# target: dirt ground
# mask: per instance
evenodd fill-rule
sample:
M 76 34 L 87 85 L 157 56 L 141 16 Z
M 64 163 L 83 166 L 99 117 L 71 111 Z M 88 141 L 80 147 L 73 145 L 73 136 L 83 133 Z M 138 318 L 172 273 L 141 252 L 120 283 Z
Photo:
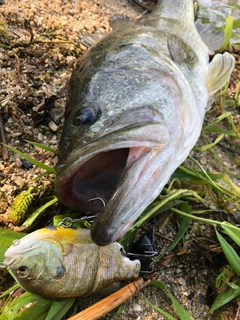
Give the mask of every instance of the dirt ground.
M 57 150 L 64 119 L 63 115 L 65 106 L 67 83 L 76 60 L 87 49 L 81 42 L 81 36 L 86 33 L 103 32 L 111 32 L 108 20 L 114 14 L 124 14 L 131 18 L 139 18 L 145 10 L 132 1 L 124 0 L 81 0 L 72 1 L 62 0 L 36 0 L 32 1 L 4 0 L 4 4 L 0 6 L 0 140 L 10 145 L 46 164 L 52 166 L 56 163 L 57 157 L 37 147 L 30 146 L 25 140 L 35 141 Z M 210 241 L 214 233 L 210 227 L 192 222 L 185 239 L 190 243 L 187 254 L 178 255 L 182 250 L 181 246 L 177 247 L 171 255 L 157 265 L 157 279 L 163 282 L 168 289 L 196 320 L 202 320 L 207 318 L 207 313 L 214 297 L 214 282 L 221 258 L 209 250 L 209 242 L 202 240 L 200 235 L 205 234 Z M 40 186 L 44 188 L 45 192 L 51 194 L 53 187 L 54 174 L 42 179 L 32 180 L 42 171 L 37 167 L 27 168 L 22 162 L 19 156 L 2 147 L 0 157 L 0 212 L 1 216 L 0 227 L 16 227 L 6 222 L 9 210 L 16 195 L 32 186 Z M 135 319 L 144 320 L 167 319 L 145 303 L 144 298 L 176 317 L 176 314 L 170 300 L 162 290 L 152 286 L 148 286 L 134 297 L 124 304 L 121 314 L 115 315 L 114 319 L 130 320 Z M 159 220 L 154 221 L 156 232 L 156 249 L 161 253 L 173 240 L 177 232 L 180 219 L 174 215 L 163 229 Z M 217 172 L 219 168 L 215 165 L 210 154 L 195 151 L 191 153 L 206 167 Z M 231 162 L 220 148 L 219 153 L 223 160 L 229 164 L 229 171 L 240 174 L 238 165 Z M 234 305 L 231 310 L 224 311 L 227 319 L 232 319 L 238 306 Z M 206 118 L 206 122 L 215 117 L 219 111 L 213 111 Z M 233 110 L 234 119 L 239 122 L 239 111 Z M 79 304 L 83 309 L 88 305 L 89 301 L 84 301 Z M 144 4 L 149 8 L 155 6 L 153 2 L 149 1 Z M 113 312 L 102 319 L 110 320 Z M 198 145 L 205 143 L 200 139 Z M 233 81 L 238 78 L 237 72 Z

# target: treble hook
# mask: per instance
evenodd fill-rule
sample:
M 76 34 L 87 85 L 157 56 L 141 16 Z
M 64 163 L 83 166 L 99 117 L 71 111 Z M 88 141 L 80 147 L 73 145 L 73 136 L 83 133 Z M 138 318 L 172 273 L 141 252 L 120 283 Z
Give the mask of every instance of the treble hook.
M 64 218 L 58 225 L 58 227 L 62 226 L 66 228 L 71 228 L 73 224 L 73 223 L 78 222 L 84 220 L 90 220 L 94 219 L 98 216 L 99 212 L 98 214 L 90 216 L 84 216 L 82 217 L 77 219 L 73 219 L 69 217 Z M 87 201 L 89 201 L 100 200 L 103 204 L 104 209 L 106 205 L 104 200 L 102 198 L 98 197 L 94 198 L 92 198 Z
M 96 216 L 85 216 L 77 219 L 73 219 L 69 217 L 64 218 L 60 223 L 59 221 L 58 227 L 62 226 L 66 228 L 71 228 L 73 224 L 73 223 L 78 222 L 84 220 L 91 220 L 96 218 Z

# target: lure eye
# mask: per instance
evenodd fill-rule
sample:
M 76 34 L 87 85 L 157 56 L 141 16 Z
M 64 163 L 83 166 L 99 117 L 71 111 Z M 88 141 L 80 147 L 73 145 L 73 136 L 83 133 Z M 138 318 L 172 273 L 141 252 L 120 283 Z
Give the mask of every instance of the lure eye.
M 21 266 L 17 269 L 17 273 L 20 277 L 24 277 L 28 275 L 29 273 L 29 269 L 25 266 Z
M 76 119 L 78 125 L 86 125 L 86 126 L 90 125 L 96 121 L 98 115 L 96 109 L 92 107 L 84 107 L 80 112 Z

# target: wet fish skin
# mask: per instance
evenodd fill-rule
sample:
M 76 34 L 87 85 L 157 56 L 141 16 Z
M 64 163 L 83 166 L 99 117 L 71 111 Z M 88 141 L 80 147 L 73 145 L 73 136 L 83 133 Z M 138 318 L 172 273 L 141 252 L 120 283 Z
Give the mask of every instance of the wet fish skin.
M 175 170 L 186 158 L 199 137 L 205 113 L 211 102 L 211 96 L 221 88 L 229 78 L 236 61 L 229 53 L 217 54 L 209 64 L 209 56 L 210 48 L 203 41 L 194 24 L 192 0 L 179 0 L 177 4 L 174 0 L 162 0 L 151 14 L 135 22 L 125 23 L 119 28 L 96 43 L 77 64 L 70 78 L 64 126 L 59 146 L 59 159 L 55 184 L 56 194 L 65 205 L 83 212 L 99 215 L 92 226 L 91 235 L 93 241 L 99 245 L 106 245 L 122 237 L 150 203 L 156 198 Z M 209 34 L 203 38 L 210 44 Z
M 113 283 L 123 280 L 132 280 L 138 278 L 140 271 L 141 264 L 139 260 L 132 261 L 122 254 L 122 246 L 116 242 L 104 247 L 99 247 L 91 240 L 89 230 L 81 228 L 77 229 L 57 227 L 59 228 L 46 228 L 40 229 L 24 237 L 19 240 L 15 240 L 12 246 L 6 251 L 5 255 L 4 264 L 16 280 L 25 290 L 42 296 L 51 299 L 62 299 L 86 295 L 90 295 Z

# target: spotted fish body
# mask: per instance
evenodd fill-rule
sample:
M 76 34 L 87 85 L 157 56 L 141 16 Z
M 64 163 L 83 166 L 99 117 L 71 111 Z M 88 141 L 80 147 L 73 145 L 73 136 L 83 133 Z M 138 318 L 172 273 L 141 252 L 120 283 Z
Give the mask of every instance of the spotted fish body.
M 209 64 L 209 55 L 219 44 L 219 36 L 214 41 L 214 34 L 205 26 L 198 24 L 198 30 L 194 24 L 193 0 L 161 0 L 152 13 L 135 22 L 123 23 L 114 31 L 96 43 L 78 62 L 72 74 L 69 85 L 64 127 L 59 146 L 59 160 L 56 170 L 55 190 L 58 197 L 65 205 L 83 212 L 98 215 L 91 228 L 91 238 L 99 245 L 107 245 L 124 236 L 133 223 L 159 194 L 177 167 L 184 161 L 195 144 L 200 134 L 205 113 L 211 102 L 211 98 L 228 80 L 235 64 L 235 59 L 228 53 L 215 55 Z
M 131 280 L 135 279 L 139 276 L 141 264 L 139 260 L 132 261 L 123 254 L 121 245 L 116 242 L 104 247 L 97 246 L 90 238 L 90 233 L 88 229 L 59 228 L 44 228 L 36 231 L 24 237 L 19 240 L 15 240 L 12 246 L 6 251 L 5 256 L 4 264 L 13 276 L 25 290 L 51 299 L 63 299 L 67 298 L 93 294 L 112 283 L 124 280 Z

